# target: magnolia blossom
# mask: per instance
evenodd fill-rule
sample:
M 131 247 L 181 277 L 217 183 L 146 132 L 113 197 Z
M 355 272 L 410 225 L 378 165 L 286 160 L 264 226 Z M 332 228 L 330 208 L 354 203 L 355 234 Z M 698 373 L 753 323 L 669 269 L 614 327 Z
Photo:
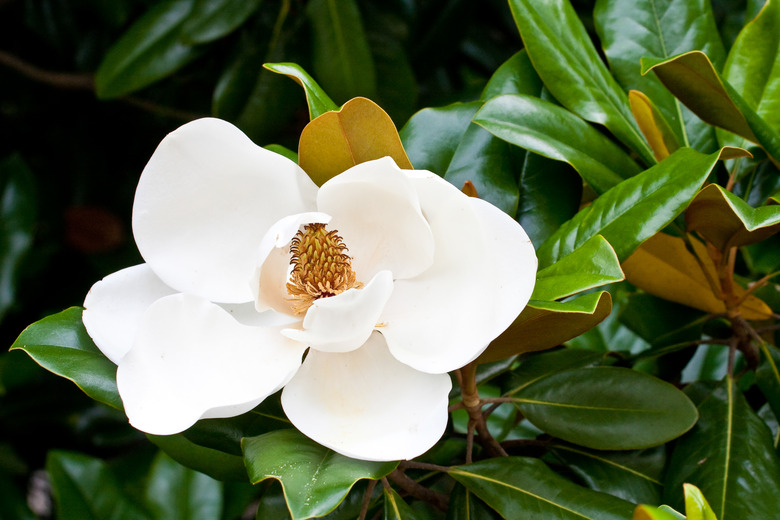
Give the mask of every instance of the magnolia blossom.
M 164 138 L 142 173 L 135 197 L 132 222 L 135 240 L 145 263 L 116 272 L 94 285 L 85 299 L 84 326 L 102 352 L 117 365 L 117 384 L 130 424 L 147 433 L 164 435 L 182 432 L 200 419 L 235 416 L 247 412 L 281 388 L 283 409 L 294 426 L 317 442 L 347 456 L 368 460 L 393 460 L 416 457 L 434 445 L 445 431 L 451 381 L 448 373 L 475 359 L 520 313 L 533 291 L 537 262 L 530 240 L 516 221 L 485 201 L 467 196 L 431 172 L 399 169 L 390 157 L 359 164 L 317 187 L 294 161 L 255 145 L 233 125 L 217 119 L 201 119 L 183 126 Z

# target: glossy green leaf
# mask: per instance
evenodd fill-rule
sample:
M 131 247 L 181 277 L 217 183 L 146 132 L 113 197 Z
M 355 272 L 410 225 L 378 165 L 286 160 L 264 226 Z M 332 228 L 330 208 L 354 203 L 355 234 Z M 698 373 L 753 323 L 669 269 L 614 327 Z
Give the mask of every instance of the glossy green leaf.
M 483 502 L 463 486 L 456 484 L 450 495 L 449 509 L 446 520 L 499 520 L 499 516 Z
M 505 457 L 484 460 L 473 464 L 451 468 L 448 474 L 501 514 L 505 518 L 521 518 L 525 520 L 587 520 L 626 520 L 632 517 L 633 504 L 612 496 L 592 491 L 574 484 L 552 471 L 540 459 L 513 457 Z
M 383 491 L 384 503 L 384 520 L 416 520 L 419 518 L 412 509 L 394 490 L 385 488 Z
M 706 499 L 701 492 L 696 486 L 689 484 L 684 484 L 685 510 L 687 520 L 718 520 Z
M 572 369 L 600 365 L 609 361 L 602 353 L 564 347 L 556 350 L 540 353 L 530 356 L 520 358 L 519 366 L 511 372 L 503 387 L 504 396 L 513 396 L 538 381 L 557 373 Z
M 640 168 L 621 148 L 590 125 L 572 113 L 551 103 L 532 96 L 511 94 L 496 97 L 488 101 L 474 117 L 474 121 L 502 139 L 543 156 L 571 164 L 578 172 L 598 193 L 602 193 L 622 181 L 640 172 Z
M 195 0 L 194 8 L 183 27 L 181 38 L 186 42 L 192 44 L 201 44 L 210 42 L 226 36 L 245 22 L 258 8 L 262 0 Z
M 178 463 L 207 475 L 218 480 L 229 480 L 246 482 L 247 476 L 242 457 L 215 449 L 199 445 L 192 441 L 182 434 L 162 436 L 147 434 L 148 439 Z
M 97 97 L 104 99 L 126 95 L 142 88 L 173 73 L 197 57 L 200 52 L 198 48 L 183 41 L 181 37 L 182 29 L 186 23 L 194 6 L 194 0 L 167 0 L 155 4 L 125 32 L 106 54 L 98 69 L 95 78 Z
M 126 494 L 106 463 L 99 459 L 80 454 L 61 451 L 50 451 L 47 458 L 46 469 L 51 480 L 57 511 L 57 518 L 64 520 L 141 520 L 155 518 Z
M 728 248 L 747 245 L 762 241 L 780 231 L 780 206 L 774 205 L 754 208 L 735 195 L 716 184 L 710 184 L 695 197 L 686 211 L 686 223 L 688 231 L 696 231 L 719 249 L 725 252 Z
M 146 503 L 155 518 L 161 520 L 208 520 L 220 517 L 223 506 L 223 487 L 221 483 L 203 474 L 187 468 L 176 462 L 162 452 L 155 457 L 146 480 L 146 488 L 145 495 Z
M 580 246 L 597 234 L 602 234 L 615 250 L 619 259 L 623 261 L 645 240 L 667 225 L 686 208 L 706 179 L 719 158 L 720 153 L 704 155 L 687 148 L 681 148 L 657 165 L 623 182 L 605 193 L 563 225 L 538 248 L 537 255 L 542 268 L 551 265 Z
M 647 165 L 655 164 L 653 155 L 634 122 L 625 93 L 614 79 L 601 59 L 586 30 L 570 3 L 566 0 L 554 0 L 543 2 L 528 0 L 510 0 L 513 17 L 519 29 L 525 47 L 534 66 L 545 85 L 562 105 L 587 121 L 603 124 L 609 131 L 630 148 L 637 152 Z
M 32 247 L 37 219 L 37 198 L 34 175 L 20 156 L 13 156 L 0 163 L 0 323 L 6 313 L 15 303 L 17 291 L 17 283 L 24 259 Z
M 780 465 L 775 454 L 772 436 L 766 425 L 753 411 L 733 380 L 727 378 L 713 390 L 698 384 L 685 390 L 697 401 L 700 417 L 696 426 L 686 435 L 677 441 L 668 467 L 663 501 L 680 510 L 683 502 L 683 483 L 695 484 L 702 492 L 719 520 L 739 520 L 747 518 L 773 518 L 777 511 L 777 498 L 780 494 Z
M 57 314 L 45 318 L 27 327 L 12 345 L 11 349 L 19 349 L 24 351 L 41 366 L 54 373 L 72 381 L 90 397 L 118 409 L 123 409 L 116 385 L 116 366 L 102 354 L 88 335 L 81 320 L 82 308 L 73 307 Z
M 686 396 L 671 384 L 646 374 L 625 368 L 605 367 L 590 367 L 559 372 L 530 385 L 514 395 L 522 412 L 533 424 L 549 434 L 579 445 L 596 449 L 611 450 L 639 449 L 658 445 L 680 436 L 691 428 L 697 420 L 696 408 Z
M 501 94 L 519 94 L 538 95 L 542 89 L 542 83 L 531 62 L 525 49 L 515 54 L 494 72 L 481 94 L 480 101 L 486 101 Z
M 468 103 L 457 103 L 438 108 L 426 108 L 416 113 L 404 126 L 399 133 L 404 147 L 411 162 L 416 169 L 425 169 L 436 173 L 440 175 L 444 175 L 464 135 L 471 123 L 472 118 L 481 105 L 478 101 Z
M 600 235 L 595 235 L 580 247 L 554 264 L 538 271 L 536 282 L 531 299 L 551 301 L 566 297 L 579 292 L 623 280 L 624 276 L 614 250 L 608 242 Z
M 380 479 L 396 469 L 398 462 L 373 462 L 351 459 L 336 453 L 316 443 L 295 430 L 279 430 L 262 435 L 243 439 L 242 444 L 245 462 L 251 482 L 255 484 L 269 478 L 274 478 L 281 482 L 290 513 L 295 520 L 321 516 L 330 512 L 339 505 L 359 479 Z
M 480 363 L 501 360 L 518 354 L 543 350 L 555 347 L 579 335 L 595 326 L 609 315 L 612 308 L 612 301 L 608 292 L 604 291 L 598 293 L 590 293 L 565 302 L 553 302 L 532 300 L 515 320 L 510 327 L 491 343 L 478 359 Z
M 309 118 L 313 119 L 327 112 L 338 110 L 338 107 L 318 84 L 303 68 L 296 64 L 292 63 L 267 63 L 262 66 L 273 72 L 285 75 L 291 78 L 299 84 L 304 90 L 309 108 Z
M 712 129 L 689 111 L 653 76 L 642 76 L 640 72 L 640 60 L 645 57 L 666 58 L 692 50 L 703 50 L 718 68 L 725 61 L 725 52 L 718 33 L 709 0 L 698 0 L 681 2 L 668 0 L 597 0 L 594 11 L 595 27 L 613 73 L 624 89 L 641 91 L 649 97 L 670 125 L 680 143 L 705 152 L 715 151 L 715 142 Z
M 666 459 L 666 453 L 663 447 L 632 451 L 593 451 L 570 445 L 557 444 L 552 447 L 552 453 L 582 480 L 591 489 L 613 495 L 633 503 L 659 503 L 662 489 L 662 474 Z
M 632 520 L 686 520 L 685 516 L 678 513 L 659 508 L 643 505 L 639 505 L 635 510 L 634 515 Z
M 698 116 L 706 122 L 734 133 L 750 141 L 761 145 L 777 165 L 780 158 L 780 134 L 755 112 L 729 84 L 720 78 L 712 64 L 704 53 L 696 50 L 664 60 L 642 59 L 642 73 L 646 74 L 652 70 L 666 87 L 670 91 Z
M 764 5 L 757 17 L 746 24 L 733 44 L 721 73 L 723 77 L 755 112 L 760 117 L 766 121 L 768 125 L 776 130 L 780 129 L 780 115 L 778 108 L 780 101 L 780 5 L 777 0 L 768 0 Z
M 306 13 L 311 24 L 313 36 L 312 58 L 316 75 L 324 87 L 339 104 L 351 98 L 359 96 L 374 98 L 377 90 L 375 65 L 369 48 L 360 13 L 355 0 L 311 0 L 306 7 Z

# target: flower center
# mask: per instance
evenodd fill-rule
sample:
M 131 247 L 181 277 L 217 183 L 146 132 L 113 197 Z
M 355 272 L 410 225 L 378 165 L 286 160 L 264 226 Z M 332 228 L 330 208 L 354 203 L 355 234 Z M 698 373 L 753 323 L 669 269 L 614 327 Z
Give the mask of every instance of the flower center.
M 296 314 L 304 313 L 318 299 L 334 296 L 352 288 L 362 288 L 362 283 L 356 281 L 356 276 L 351 267 L 351 257 L 345 253 L 348 249 L 336 230 L 328 231 L 323 223 L 307 224 L 304 229 L 297 232 L 290 245 L 292 271 L 286 286 L 293 302 L 292 307 Z

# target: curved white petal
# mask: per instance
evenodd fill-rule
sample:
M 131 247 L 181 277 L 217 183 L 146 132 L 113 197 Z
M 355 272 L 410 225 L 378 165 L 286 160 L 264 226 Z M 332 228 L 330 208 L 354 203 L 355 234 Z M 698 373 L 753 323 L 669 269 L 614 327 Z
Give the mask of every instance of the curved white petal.
M 311 210 L 315 208 L 316 187 L 296 164 L 282 156 L 257 146 L 238 129 L 225 121 L 207 118 L 188 123 L 170 134 L 160 143 L 143 172 L 137 188 L 133 210 L 133 231 L 138 248 L 146 261 L 164 282 L 181 292 L 195 294 L 215 302 L 236 303 L 251 301 L 252 295 L 247 283 L 255 267 L 255 252 L 263 236 L 273 223 L 287 215 Z
M 533 247 L 522 227 L 502 211 L 481 200 L 467 197 L 449 183 L 428 172 L 414 172 L 414 182 L 420 196 L 423 211 L 433 230 L 436 249 L 434 263 L 430 269 L 413 279 L 396 281 L 394 292 L 382 315 L 384 326 L 381 330 L 387 341 L 390 350 L 397 359 L 419 370 L 432 373 L 443 373 L 459 368 L 477 357 L 490 342 L 508 327 L 528 302 L 535 282 L 537 261 Z
M 120 362 L 117 373 L 117 383 L 127 416 L 134 427 L 147 433 L 166 435 L 181 432 L 201 418 L 228 417 L 247 412 L 287 382 L 298 369 L 305 346 L 283 337 L 279 331 L 280 327 L 251 327 L 240 324 L 224 309 L 197 296 L 178 294 L 158 299 L 146 312 L 132 348 Z
M 112 273 L 94 284 L 85 298 L 82 320 L 89 335 L 104 355 L 117 365 L 124 355 L 130 350 L 143 314 L 152 303 L 161 297 L 170 295 L 176 292 L 161 281 L 152 271 L 147 264 L 141 264 Z
M 327 181 L 320 189 L 317 198 L 318 210 L 333 216 L 329 228 L 337 230 L 348 248 L 348 253 L 352 258 L 352 266 L 360 282 L 370 279 L 381 270 L 390 270 L 396 279 L 412 277 L 422 272 L 431 265 L 433 258 L 433 240 L 430 229 L 421 212 L 416 192 L 406 173 L 398 168 L 390 157 L 361 163 Z
M 378 321 L 380 315 L 393 290 L 392 274 L 388 271 L 381 271 L 362 289 L 351 289 L 332 297 L 319 299 L 308 309 L 302 324 L 304 330 L 286 329 L 281 332 L 286 336 L 324 352 L 347 352 L 357 349 L 366 342 Z
M 327 214 L 315 212 L 309 212 L 287 216 L 274 223 L 262 239 L 256 255 L 257 260 L 256 265 L 251 281 L 251 289 L 254 297 L 256 309 L 260 312 L 270 309 L 286 314 L 292 314 L 292 307 L 286 285 L 289 278 L 291 255 L 289 245 L 300 228 L 306 224 L 317 223 L 327 224 L 331 217 Z
M 389 353 L 381 335 L 374 333 L 362 348 L 346 353 L 328 353 L 311 350 L 299 371 L 282 391 L 282 404 L 287 416 L 300 431 L 317 442 L 346 456 L 364 460 L 384 461 L 414 458 L 431 448 L 441 437 L 445 430 L 448 416 L 448 394 L 452 386 L 448 374 L 428 374 L 417 371 L 395 360 Z

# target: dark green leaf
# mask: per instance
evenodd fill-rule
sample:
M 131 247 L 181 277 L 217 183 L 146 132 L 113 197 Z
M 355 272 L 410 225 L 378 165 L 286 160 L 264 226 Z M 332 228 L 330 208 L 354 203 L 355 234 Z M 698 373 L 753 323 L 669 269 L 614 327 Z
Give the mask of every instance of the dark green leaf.
M 543 87 L 541 80 L 533 67 L 526 51 L 523 49 L 515 54 L 495 71 L 485 87 L 480 97 L 481 102 L 503 94 L 515 94 L 540 95 Z
M 23 350 L 39 364 L 48 370 L 74 382 L 90 397 L 118 409 L 123 409 L 116 385 L 116 366 L 102 354 L 88 335 L 81 319 L 83 308 L 74 307 L 38 321 L 25 329 L 10 348 Z
M 537 274 L 537 279 L 531 299 L 553 301 L 589 289 L 623 280 L 624 276 L 614 250 L 606 240 L 600 235 L 596 235 L 580 247 L 554 264 L 540 270 Z
M 51 481 L 57 508 L 57 518 L 61 520 L 142 520 L 153 518 L 145 510 L 126 495 L 108 466 L 101 460 L 80 454 L 60 451 L 52 451 L 48 454 L 46 468 Z
M 649 165 L 656 163 L 653 154 L 635 124 L 626 95 L 611 75 L 600 57 L 577 14 L 567 0 L 556 0 L 545 2 L 536 2 L 532 0 L 510 0 L 510 6 L 529 56 L 544 84 L 561 104 L 587 121 L 602 124 L 627 146 L 637 152 L 645 163 Z
M 596 449 L 613 450 L 638 449 L 658 445 L 680 436 L 691 428 L 697 419 L 696 408 L 686 396 L 671 384 L 646 374 L 625 368 L 605 367 L 589 367 L 559 372 L 530 385 L 514 395 L 522 412 L 535 426 L 552 435 L 576 444 Z
M 774 449 L 772 436 L 766 425 L 753 411 L 733 381 L 727 378 L 713 390 L 700 385 L 695 385 L 687 390 L 698 404 L 700 419 L 695 427 L 685 436 L 676 442 L 667 472 L 663 501 L 681 511 L 683 483 L 690 483 L 699 487 L 720 520 L 738 520 L 750 518 L 772 518 L 776 516 L 778 499 L 780 495 L 780 468 Z
M 456 485 L 450 496 L 449 508 L 446 520 L 498 520 L 498 515 L 467 489 L 460 485 Z
M 309 107 L 309 113 L 310 119 L 314 119 L 319 116 L 327 112 L 338 110 L 338 107 L 325 92 L 303 68 L 296 64 L 292 63 L 267 63 L 262 66 L 270 71 L 285 75 L 296 81 L 299 85 L 303 87 Z
M 15 302 L 16 298 L 18 280 L 23 261 L 32 246 L 37 215 L 37 197 L 33 174 L 20 156 L 13 156 L 0 163 L 0 321 Z
M 314 71 L 326 90 L 340 103 L 357 96 L 372 98 L 376 97 L 376 73 L 374 63 L 363 27 L 361 16 L 355 0 L 312 0 L 307 4 L 306 11 L 313 30 L 313 53 Z
M 373 462 L 351 459 L 336 453 L 314 442 L 295 430 L 279 430 L 262 435 L 243 439 L 242 444 L 245 462 L 251 482 L 255 484 L 269 478 L 278 479 L 282 484 L 289 510 L 295 520 L 325 515 L 337 507 L 359 479 L 378 479 L 384 477 L 395 469 L 397 462 Z
M 550 265 L 582 245 L 593 236 L 600 233 L 612 245 L 621 261 L 625 260 L 642 242 L 666 226 L 686 208 L 706 179 L 719 158 L 720 153 L 704 155 L 688 148 L 681 148 L 660 163 L 642 173 L 622 182 L 605 193 L 563 225 L 538 248 L 537 253 L 541 268 Z
M 181 40 L 181 31 L 194 7 L 194 0 L 166 0 L 155 4 L 125 32 L 106 54 L 95 76 L 97 96 L 104 99 L 122 96 L 140 89 L 171 74 L 197 57 L 199 53 L 199 49 Z
M 163 436 L 147 434 L 147 438 L 178 463 L 207 475 L 218 480 L 227 480 L 246 481 L 247 476 L 242 457 L 196 444 L 182 434 Z
M 473 120 L 501 139 L 549 158 L 566 162 L 574 167 L 585 181 L 589 183 L 598 193 L 602 193 L 627 178 L 640 172 L 640 167 L 618 146 L 593 127 L 572 113 L 551 103 L 532 96 L 507 94 L 489 100 L 475 116 Z
M 692 50 L 701 50 L 711 58 L 716 67 L 720 67 L 725 59 L 725 52 L 716 27 L 709 1 L 700 0 L 680 2 L 649 0 L 597 0 L 594 12 L 595 27 L 614 75 L 625 89 L 639 90 L 649 97 L 670 124 L 680 143 L 705 152 L 715 151 L 715 142 L 712 129 L 679 103 L 654 76 L 641 76 L 639 62 L 643 57 L 666 58 Z
M 384 520 L 415 520 L 418 518 L 414 511 L 411 508 L 394 490 L 385 488 L 383 492 L 384 500 Z
M 632 517 L 633 504 L 612 496 L 589 490 L 576 485 L 553 472 L 540 459 L 513 457 L 503 457 L 452 468 L 448 474 L 506 518 L 529 520 L 587 520 L 628 520 Z
M 522 391 L 527 387 L 538 381 L 555 374 L 570 369 L 598 365 L 606 361 L 605 356 L 600 353 L 576 349 L 562 348 L 553 351 L 536 354 L 532 356 L 521 358 L 519 367 L 513 371 L 504 389 L 504 395 L 512 396 Z
M 761 348 L 761 352 L 762 360 L 756 372 L 756 381 L 772 411 L 776 417 L 780 416 L 780 353 L 777 348 L 762 341 Z
M 223 505 L 223 489 L 222 484 L 203 474 L 187 468 L 176 462 L 162 452 L 155 457 L 146 481 L 146 501 L 155 518 L 159 520 L 209 520 L 219 518 Z
M 186 42 L 192 44 L 200 44 L 207 43 L 227 35 L 244 23 L 259 7 L 261 0 L 196 0 L 193 11 L 187 19 L 182 29 L 182 39 Z

